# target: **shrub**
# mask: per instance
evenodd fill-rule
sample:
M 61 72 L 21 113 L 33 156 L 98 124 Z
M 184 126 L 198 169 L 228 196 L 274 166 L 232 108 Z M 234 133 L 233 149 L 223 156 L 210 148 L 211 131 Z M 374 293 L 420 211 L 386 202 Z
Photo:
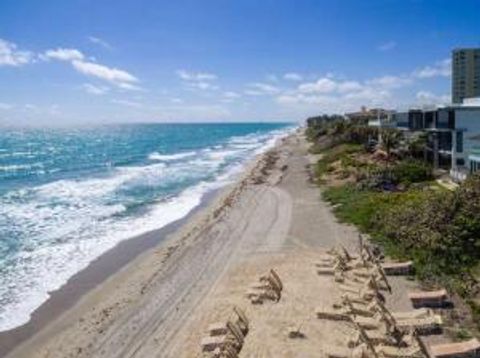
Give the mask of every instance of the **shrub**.
M 358 190 L 350 185 L 346 185 L 341 187 L 334 187 L 326 189 L 323 193 L 323 198 L 333 204 L 338 205 L 335 209 L 335 213 L 342 221 L 352 223 L 358 226 L 362 231 L 369 232 L 375 229 L 375 221 L 376 215 L 384 211 L 389 207 L 401 199 L 400 195 L 395 193 L 391 193 L 375 192 L 363 190 Z
M 431 166 L 422 162 L 413 160 L 406 160 L 401 162 L 394 166 L 392 173 L 394 178 L 397 183 L 408 184 L 427 181 L 432 179 L 432 170 Z
M 474 288 L 475 282 L 470 273 L 471 268 L 475 266 L 480 258 L 480 217 L 478 213 L 480 209 L 480 177 L 475 176 L 469 179 L 455 192 L 426 192 L 415 200 L 408 200 L 393 206 L 384 212 L 377 216 L 378 229 L 386 240 L 394 243 L 407 255 L 414 258 L 416 262 L 422 277 L 430 280 L 447 282 L 450 276 L 458 279 L 454 283 L 460 293 L 466 294 Z
M 455 192 L 441 192 L 418 190 L 409 190 L 405 192 L 387 192 L 356 189 L 350 185 L 326 189 L 323 193 L 324 198 L 333 204 L 337 204 L 334 210 L 340 220 L 357 225 L 361 231 L 368 232 L 374 240 L 381 244 L 388 255 L 402 259 L 409 258 L 415 261 L 416 270 L 419 277 L 427 281 L 444 285 L 453 289 L 462 295 L 467 296 L 473 292 L 477 284 L 473 271 L 480 258 L 480 181 L 480 177 L 471 177 Z
M 403 133 L 398 130 L 399 129 L 389 128 L 385 128 L 380 131 L 380 135 L 382 139 L 381 144 L 382 148 L 386 151 L 387 157 L 390 157 L 391 151 L 399 146 L 400 143 L 403 138 Z
M 328 150 L 325 150 L 322 152 L 323 156 L 317 163 L 315 169 L 315 174 L 319 179 L 325 173 L 333 171 L 335 169 L 330 165 L 338 160 L 344 160 L 348 161 L 349 155 L 363 150 L 362 146 L 354 144 L 343 144 L 334 147 Z

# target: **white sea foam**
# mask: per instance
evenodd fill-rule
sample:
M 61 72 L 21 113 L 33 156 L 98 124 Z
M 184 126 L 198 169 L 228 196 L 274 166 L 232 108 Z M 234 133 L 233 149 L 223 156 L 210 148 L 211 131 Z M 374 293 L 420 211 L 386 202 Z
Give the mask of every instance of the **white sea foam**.
M 23 170 L 27 170 L 35 168 L 42 168 L 44 164 L 40 163 L 35 163 L 31 164 L 16 164 L 0 166 L 0 171 L 7 172 L 13 172 Z
M 172 161 L 181 159 L 194 156 L 197 152 L 191 151 L 189 152 L 178 153 L 172 154 L 161 154 L 157 152 L 155 152 L 151 153 L 148 157 L 148 159 L 152 160 L 161 161 Z
M 232 157 L 237 155 L 240 153 L 236 150 L 216 150 L 218 151 L 213 151 L 208 154 L 209 157 L 214 160 L 223 160 L 229 157 Z
M 13 235 L 16 227 L 19 231 L 29 231 L 26 239 L 22 241 L 22 248 L 14 255 L 6 259 L 10 261 L 0 278 L 0 331 L 14 328 L 28 321 L 32 312 L 48 299 L 50 293 L 65 284 L 71 276 L 83 269 L 96 258 L 122 241 L 159 228 L 184 217 L 200 203 L 203 195 L 232 181 L 248 159 L 271 147 L 286 131 L 276 131 L 267 135 L 259 134 L 233 138 L 229 143 L 199 152 L 188 152 L 173 154 L 167 159 L 154 159 L 162 162 L 143 166 L 135 166 L 110 169 L 104 176 L 73 180 L 61 180 L 31 188 L 18 189 L 0 197 L 0 225 L 14 224 Z M 177 184 L 188 187 L 168 199 L 161 197 L 139 215 L 128 215 L 128 203 L 120 200 L 123 191 L 144 188 L 170 187 Z

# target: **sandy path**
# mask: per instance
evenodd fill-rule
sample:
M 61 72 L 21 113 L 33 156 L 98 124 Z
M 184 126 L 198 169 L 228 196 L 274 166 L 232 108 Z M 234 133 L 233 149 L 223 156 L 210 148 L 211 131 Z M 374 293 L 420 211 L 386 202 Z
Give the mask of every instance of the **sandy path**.
M 166 354 L 176 335 L 217 280 L 241 255 L 239 249 L 248 252 L 249 243 L 245 242 L 252 238 L 259 240 L 262 238 L 279 237 L 285 222 L 279 212 L 288 212 L 289 200 L 279 200 L 279 192 L 265 188 L 253 188 L 248 190 L 236 208 L 230 212 L 229 217 L 211 229 L 206 238 L 211 244 L 206 246 L 202 239 L 193 244 L 170 271 L 167 279 L 162 281 L 149 298 L 146 305 L 136 309 L 133 313 L 111 327 L 112 334 L 108 334 L 97 350 L 95 356 L 102 357 L 137 357 L 172 356 Z M 135 330 L 136 325 L 142 328 Z
M 358 232 L 354 227 L 338 223 L 331 211 L 330 206 L 321 199 L 321 194 L 318 186 L 309 181 L 309 176 L 307 167 L 310 163 L 308 152 L 309 143 L 302 137 L 295 137 L 290 139 L 290 156 L 288 161 L 289 169 L 279 187 L 287 192 L 293 199 L 293 203 L 291 225 L 288 238 L 286 245 L 296 248 L 306 248 L 317 247 L 330 248 L 340 244 L 350 248 L 356 248 Z

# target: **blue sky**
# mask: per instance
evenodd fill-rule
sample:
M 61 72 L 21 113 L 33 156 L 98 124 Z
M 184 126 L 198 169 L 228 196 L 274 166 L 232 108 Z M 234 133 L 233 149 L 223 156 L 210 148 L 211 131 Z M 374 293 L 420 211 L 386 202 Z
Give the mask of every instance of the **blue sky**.
M 480 47 L 480 1 L 364 0 L 241 0 L 164 1 L 146 0 L 1 0 L 0 5 L 0 124 L 60 124 L 102 122 L 303 120 L 307 115 L 355 110 L 361 105 L 400 108 L 446 102 L 450 97 L 450 53 L 454 47 Z

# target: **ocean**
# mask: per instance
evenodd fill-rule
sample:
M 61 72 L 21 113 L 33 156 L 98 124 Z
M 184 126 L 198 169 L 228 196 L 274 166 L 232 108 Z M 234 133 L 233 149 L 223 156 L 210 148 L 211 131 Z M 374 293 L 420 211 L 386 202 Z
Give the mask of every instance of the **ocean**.
M 8 330 L 28 322 L 31 313 L 49 298 L 49 293 L 59 288 L 96 258 L 123 240 L 160 228 L 184 217 L 199 204 L 204 195 L 231 182 L 242 169 L 246 162 L 273 145 L 277 139 L 292 130 L 293 126 L 286 124 L 247 123 L 241 124 L 132 124 L 60 129 L 0 129 L 0 331 Z

